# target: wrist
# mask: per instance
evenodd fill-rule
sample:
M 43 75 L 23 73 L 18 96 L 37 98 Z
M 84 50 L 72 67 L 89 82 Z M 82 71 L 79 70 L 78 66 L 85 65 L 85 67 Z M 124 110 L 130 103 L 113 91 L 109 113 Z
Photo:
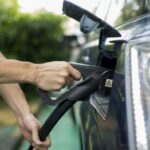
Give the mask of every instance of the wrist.
M 28 109 L 29 110 L 24 110 L 18 113 L 19 112 L 15 113 L 15 115 L 18 121 L 20 120 L 24 120 L 24 119 L 29 117 L 33 115 L 31 111 Z
M 22 118 L 27 115 L 27 116 L 31 114 L 32 114 L 32 113 L 29 107 L 25 107 L 27 108 L 20 108 L 16 109 L 13 111 L 16 117 L 18 118 Z
M 37 68 L 38 65 L 33 63 L 32 63 L 28 62 L 27 67 L 28 68 L 27 73 L 26 71 L 22 78 L 22 82 L 30 83 L 31 84 L 35 85 L 36 83 Z

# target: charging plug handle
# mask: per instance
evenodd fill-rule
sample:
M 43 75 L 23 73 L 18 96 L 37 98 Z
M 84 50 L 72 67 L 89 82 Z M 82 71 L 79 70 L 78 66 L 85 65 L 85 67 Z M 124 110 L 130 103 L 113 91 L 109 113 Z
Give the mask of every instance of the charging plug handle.
M 71 65 L 75 68 L 80 71 L 84 79 L 83 81 L 70 89 L 70 90 L 63 94 L 61 96 L 54 100 L 49 96 L 48 92 L 39 89 L 38 92 L 41 98 L 44 102 L 45 103 L 49 105 L 57 105 L 61 103 L 66 100 L 73 101 L 82 101 L 87 100 L 86 98 L 97 89 L 101 89 L 101 91 L 110 91 L 111 87 L 112 86 L 108 86 L 108 80 L 112 80 L 113 75 L 113 71 L 98 66 L 94 66 L 82 64 L 76 63 L 71 63 Z
M 94 92 L 101 87 L 100 85 L 104 83 L 103 81 L 103 77 L 107 75 L 108 73 L 109 75 L 113 72 L 112 71 L 101 68 L 93 73 L 86 79 L 82 82 L 72 88 L 71 89 L 71 90 L 67 92 L 58 98 L 57 101 L 61 101 L 54 111 L 49 116 L 39 131 L 39 134 L 40 140 L 44 141 L 51 131 L 56 124 L 59 120 L 69 108 L 71 108 L 78 100 L 82 100 L 89 96 Z M 30 146 L 28 149 L 28 150 L 32 150 L 33 148 L 31 144 Z

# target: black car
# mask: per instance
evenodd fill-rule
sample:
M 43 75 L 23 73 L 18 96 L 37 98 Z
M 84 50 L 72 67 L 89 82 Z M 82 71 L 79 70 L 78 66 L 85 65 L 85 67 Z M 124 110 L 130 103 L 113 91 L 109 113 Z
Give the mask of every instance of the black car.
M 88 96 L 89 101 L 84 102 L 79 105 L 80 109 L 74 109 L 75 111 L 79 110 L 79 112 L 75 112 L 77 115 L 78 124 L 81 130 L 82 144 L 84 150 L 128 150 L 126 149 L 135 150 L 150 150 L 150 0 L 107 0 L 103 1 L 100 1 L 99 6 L 95 10 L 97 17 L 102 18 L 98 33 L 93 33 L 88 35 L 87 43 L 82 48 L 81 46 L 79 55 L 76 62 L 99 66 L 115 71 L 113 75 L 113 79 L 109 81 L 109 85 L 112 91 L 108 92 L 102 91 L 101 88 L 89 97 Z M 95 24 L 91 25 L 90 22 L 94 15 L 81 8 L 82 11 L 76 11 L 75 15 L 68 15 L 71 17 L 79 21 L 81 25 L 81 31 L 85 33 L 91 31 L 88 26 L 98 28 Z M 83 22 L 83 15 L 86 16 L 84 19 L 87 19 L 87 32 L 86 28 L 82 29 Z M 100 22 L 96 18 L 94 22 Z

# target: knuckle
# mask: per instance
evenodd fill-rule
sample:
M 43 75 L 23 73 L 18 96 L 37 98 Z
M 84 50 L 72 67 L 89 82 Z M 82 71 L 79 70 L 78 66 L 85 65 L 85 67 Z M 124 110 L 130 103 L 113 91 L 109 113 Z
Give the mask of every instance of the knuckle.
M 63 78 L 59 80 L 60 85 L 58 86 L 61 86 L 65 84 L 65 79 Z
M 50 144 L 52 143 L 49 142 L 45 143 L 45 145 L 46 147 L 50 147 L 52 145 Z
M 68 71 L 63 71 L 61 74 L 63 78 L 69 77 L 67 76 L 69 75 Z
M 55 85 L 54 89 L 55 91 L 59 91 L 61 88 L 60 84 L 56 85 Z
M 65 62 L 63 62 L 64 69 L 65 67 L 67 69 L 69 67 L 69 63 Z
M 51 141 L 50 137 L 47 137 L 46 142 L 49 148 L 50 145 L 51 147 Z
M 42 146 L 42 143 L 37 141 L 36 144 L 38 147 Z
M 33 139 L 33 141 L 34 145 L 39 146 L 40 146 L 40 144 L 37 140 Z
M 60 84 L 57 86 L 57 87 L 59 91 L 63 86 L 63 84 Z
M 65 72 L 64 73 L 64 77 L 68 77 L 69 76 L 69 72 L 67 71 Z
M 34 129 L 37 129 L 38 127 L 36 123 L 32 123 L 31 126 L 31 127 L 34 132 Z

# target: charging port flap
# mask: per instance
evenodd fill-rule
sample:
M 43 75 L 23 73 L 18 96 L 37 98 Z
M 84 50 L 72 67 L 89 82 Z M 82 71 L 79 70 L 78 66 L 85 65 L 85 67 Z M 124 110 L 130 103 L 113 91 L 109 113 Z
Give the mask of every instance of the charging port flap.
M 96 30 L 97 29 L 104 32 L 103 33 L 104 37 L 118 37 L 122 36 L 120 34 L 116 29 L 111 26 L 106 22 L 96 16 L 88 11 L 72 3 L 67 1 L 68 0 L 64 0 L 63 5 L 63 10 L 64 14 L 65 14 L 70 17 L 80 22 L 80 30 L 84 33 L 88 33 Z

